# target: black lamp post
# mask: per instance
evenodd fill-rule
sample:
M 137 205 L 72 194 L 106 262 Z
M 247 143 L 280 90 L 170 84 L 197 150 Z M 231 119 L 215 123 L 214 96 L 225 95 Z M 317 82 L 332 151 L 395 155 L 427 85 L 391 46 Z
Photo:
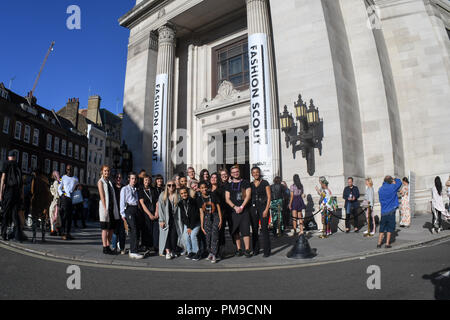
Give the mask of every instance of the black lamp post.
M 323 120 L 319 118 L 319 111 L 314 105 L 313 101 L 311 98 L 309 109 L 302 99 L 302 95 L 299 95 L 299 99 L 294 104 L 296 119 L 300 125 L 294 124 L 293 116 L 288 111 L 286 105 L 284 108 L 284 112 L 280 114 L 281 128 L 285 135 L 286 147 L 289 148 L 289 145 L 292 145 L 293 157 L 296 158 L 296 151 L 302 151 L 302 157 L 307 160 L 307 171 L 310 176 L 313 176 L 315 172 L 315 164 L 314 149 L 318 147 L 320 155 L 322 154 L 323 124 Z

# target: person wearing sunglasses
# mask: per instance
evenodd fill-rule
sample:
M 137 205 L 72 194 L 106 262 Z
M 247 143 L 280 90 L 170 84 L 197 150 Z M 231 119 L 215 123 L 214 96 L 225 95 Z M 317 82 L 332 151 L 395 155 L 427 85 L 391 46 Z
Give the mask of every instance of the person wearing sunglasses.
M 183 247 L 182 235 L 183 233 L 183 223 L 182 223 L 179 205 L 180 197 L 176 189 L 176 184 L 174 180 L 168 181 L 164 192 L 160 195 L 157 206 L 156 212 L 156 216 L 159 216 L 160 231 L 159 244 L 159 253 L 161 257 L 165 254 L 166 259 L 169 260 L 177 256 L 178 247 Z

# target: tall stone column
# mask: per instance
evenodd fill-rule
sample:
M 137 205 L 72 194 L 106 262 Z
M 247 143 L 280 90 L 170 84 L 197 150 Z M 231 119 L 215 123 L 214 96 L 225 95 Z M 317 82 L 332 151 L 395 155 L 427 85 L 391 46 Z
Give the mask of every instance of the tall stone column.
M 252 149 L 251 160 L 251 164 L 260 166 L 266 179 L 271 183 L 274 177 L 281 175 L 279 116 L 279 111 L 277 98 L 276 83 L 274 64 L 273 42 L 270 24 L 270 18 L 268 5 L 268 0 L 246 0 L 249 43 L 249 56 L 251 103 L 251 117 L 250 136 Z
M 169 25 L 164 25 L 158 29 L 158 55 L 157 59 L 154 108 L 153 125 L 152 154 L 152 174 L 162 174 L 166 181 L 169 177 L 171 166 L 170 152 L 171 134 L 173 129 L 170 120 L 173 114 L 172 106 L 173 104 L 173 83 L 176 39 L 175 38 L 175 31 L 173 27 Z

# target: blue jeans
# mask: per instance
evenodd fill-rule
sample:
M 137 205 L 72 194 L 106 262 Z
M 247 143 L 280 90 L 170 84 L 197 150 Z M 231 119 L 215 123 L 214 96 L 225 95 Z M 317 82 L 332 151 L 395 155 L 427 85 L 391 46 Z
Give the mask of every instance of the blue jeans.
M 192 231 L 190 235 L 187 232 L 188 229 L 186 225 L 184 227 L 184 231 L 183 236 L 185 240 L 186 248 L 187 253 L 197 253 L 199 249 L 197 235 L 200 230 L 200 226 L 195 227 Z

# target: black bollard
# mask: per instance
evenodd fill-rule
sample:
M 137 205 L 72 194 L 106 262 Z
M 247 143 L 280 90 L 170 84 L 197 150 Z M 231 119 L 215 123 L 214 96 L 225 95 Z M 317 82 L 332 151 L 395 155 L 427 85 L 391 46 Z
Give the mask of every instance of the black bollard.
M 292 249 L 288 252 L 287 257 L 293 259 L 309 259 L 314 257 L 317 255 L 315 251 L 312 250 L 306 237 L 305 234 L 301 234 L 298 238 Z

